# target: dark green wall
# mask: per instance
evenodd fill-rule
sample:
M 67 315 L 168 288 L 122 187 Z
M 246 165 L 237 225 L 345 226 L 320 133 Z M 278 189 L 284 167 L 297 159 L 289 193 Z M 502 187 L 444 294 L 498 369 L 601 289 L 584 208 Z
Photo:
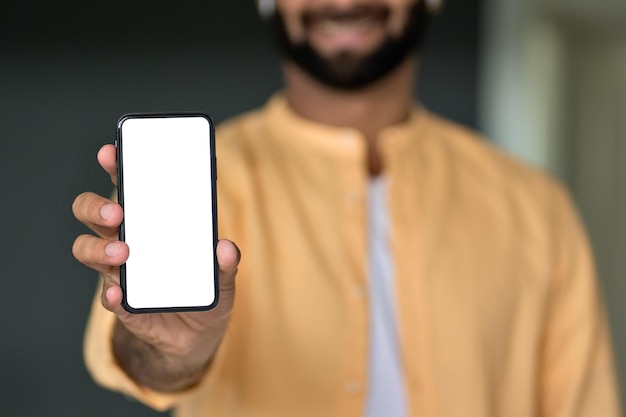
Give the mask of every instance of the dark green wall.
M 89 190 L 108 195 L 113 188 L 94 160 L 100 145 L 113 141 L 116 120 L 124 113 L 141 111 L 202 110 L 212 115 L 216 121 L 263 103 L 280 85 L 279 64 L 266 31 L 257 18 L 251 0 L 219 1 L 140 2 L 115 0 L 106 2 L 1 0 L 0 11 L 0 172 L 3 183 L 0 210 L 1 241 L 0 344 L 0 415 L 10 417 L 73 416 L 149 416 L 155 414 L 140 405 L 96 386 L 85 371 L 81 355 L 82 334 L 96 282 L 95 274 L 72 259 L 71 248 L 74 237 L 86 230 L 71 217 L 71 202 L 78 193 Z M 422 72 L 421 98 L 430 108 L 470 125 L 475 122 L 478 0 L 450 2 L 445 12 L 435 21 Z

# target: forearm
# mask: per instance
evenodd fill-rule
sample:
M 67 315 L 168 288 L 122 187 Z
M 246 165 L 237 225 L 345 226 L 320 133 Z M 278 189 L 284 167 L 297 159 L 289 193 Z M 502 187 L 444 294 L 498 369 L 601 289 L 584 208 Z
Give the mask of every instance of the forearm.
M 113 353 L 118 363 L 131 378 L 140 385 L 156 391 L 167 392 L 181 391 L 190 388 L 198 382 L 204 373 L 216 346 L 207 346 L 207 351 L 200 355 L 179 356 L 166 354 L 147 342 L 138 338 L 126 329 L 120 322 L 116 321 L 112 341 Z

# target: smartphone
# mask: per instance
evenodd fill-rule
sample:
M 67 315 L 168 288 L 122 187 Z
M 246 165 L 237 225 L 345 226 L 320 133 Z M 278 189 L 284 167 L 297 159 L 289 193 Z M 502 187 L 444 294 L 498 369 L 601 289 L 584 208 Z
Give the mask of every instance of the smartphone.
M 209 116 L 200 113 L 154 114 L 127 114 L 119 119 L 117 128 L 118 200 L 124 211 L 124 217 L 120 229 L 120 239 L 129 245 L 129 256 L 127 262 L 121 266 L 120 277 L 123 294 L 123 308 L 132 313 L 199 311 L 208 310 L 216 306 L 218 301 L 218 269 L 215 251 L 217 243 L 216 194 L 216 167 L 214 125 Z

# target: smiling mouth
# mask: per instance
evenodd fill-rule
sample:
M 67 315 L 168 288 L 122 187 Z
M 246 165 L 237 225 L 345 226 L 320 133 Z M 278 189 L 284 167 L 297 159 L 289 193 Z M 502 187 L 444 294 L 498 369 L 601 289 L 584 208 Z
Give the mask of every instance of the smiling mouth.
M 318 30 L 329 35 L 341 34 L 351 32 L 365 32 L 385 24 L 390 12 L 386 7 L 366 6 L 357 6 L 349 9 L 326 8 L 321 10 L 306 12 L 303 17 L 303 21 L 304 25 L 307 30 Z

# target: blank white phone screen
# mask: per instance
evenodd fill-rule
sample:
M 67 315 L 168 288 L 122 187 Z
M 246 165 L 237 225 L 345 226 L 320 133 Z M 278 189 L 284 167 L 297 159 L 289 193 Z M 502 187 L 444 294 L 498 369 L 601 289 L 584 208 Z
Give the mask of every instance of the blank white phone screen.
M 212 131 L 209 119 L 201 116 L 143 117 L 122 119 L 119 135 L 121 184 L 123 192 L 124 224 L 124 238 L 131 251 L 125 266 L 125 301 L 131 309 L 207 308 L 215 302 L 215 247 L 213 227 Z

